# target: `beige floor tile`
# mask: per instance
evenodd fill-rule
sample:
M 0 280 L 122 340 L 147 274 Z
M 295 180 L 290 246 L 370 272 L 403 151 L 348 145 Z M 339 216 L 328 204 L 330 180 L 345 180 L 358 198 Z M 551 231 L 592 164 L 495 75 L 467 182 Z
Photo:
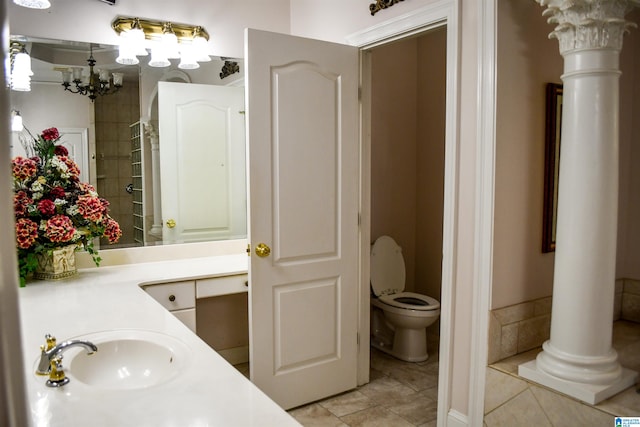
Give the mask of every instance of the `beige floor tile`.
M 297 421 L 305 427 L 347 427 L 347 425 L 329 411 L 318 404 L 311 404 L 300 408 L 289 411 L 289 414 L 294 417 Z
M 531 386 L 531 390 L 540 405 L 550 421 L 555 426 L 566 426 L 597 427 L 610 425 L 614 425 L 614 420 L 612 416 L 592 407 L 544 388 L 536 386 Z
M 488 427 L 541 427 L 552 426 L 531 391 L 527 389 L 523 392 L 503 405 L 497 408 L 485 416 L 484 421 Z
M 437 419 L 437 400 L 431 399 L 421 392 L 413 396 L 407 396 L 407 400 L 403 403 L 400 403 L 386 408 L 409 421 L 415 425 L 420 425 Z
M 636 390 L 637 386 L 635 386 L 625 390 L 595 406 L 611 415 L 622 416 L 640 416 L 640 395 Z
M 485 392 L 484 409 L 485 413 L 489 413 L 498 407 L 522 392 L 528 387 L 528 383 L 509 374 L 504 373 L 491 368 L 487 368 L 487 372 L 485 388 Z
M 366 409 L 376 405 L 376 403 L 359 391 L 351 391 L 323 401 L 319 402 L 321 406 L 329 410 L 333 414 L 338 417 L 340 417 Z
M 378 404 L 386 406 L 402 403 L 405 401 L 406 397 L 417 394 L 417 392 L 408 386 L 393 378 L 387 377 L 383 377 L 370 382 L 359 389 L 360 392 L 371 399 Z
M 351 427 L 414 427 L 411 423 L 394 413 L 379 406 L 342 417 L 342 420 Z
M 389 376 L 410 387 L 416 391 L 420 391 L 437 386 L 438 380 L 438 372 L 431 372 L 423 367 L 415 364 L 413 365 L 403 365 L 391 370 Z

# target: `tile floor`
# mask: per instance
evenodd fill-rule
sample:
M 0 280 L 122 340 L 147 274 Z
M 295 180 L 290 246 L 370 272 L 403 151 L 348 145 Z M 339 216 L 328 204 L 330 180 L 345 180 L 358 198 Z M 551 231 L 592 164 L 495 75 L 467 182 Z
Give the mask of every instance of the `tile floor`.
M 640 385 L 640 378 L 638 384 L 594 406 L 585 404 L 579 401 L 523 379 L 517 375 L 518 365 L 533 360 L 542 349 L 538 348 L 506 359 L 489 366 L 487 370 L 484 427 L 521 426 L 576 426 L 593 427 L 614 425 L 614 416 L 640 416 L 640 394 L 636 391 Z M 613 328 L 613 346 L 618 353 L 620 363 L 625 367 L 640 372 L 640 324 L 627 321 L 616 321 Z
M 375 349 L 371 348 L 371 359 L 370 382 L 354 390 L 314 403 L 290 410 L 290 414 L 306 427 L 336 427 L 357 426 L 368 427 L 381 426 L 408 427 L 412 426 L 431 427 L 436 425 L 437 409 L 438 360 L 437 341 L 429 340 L 429 358 L 426 362 L 413 363 L 401 361 Z

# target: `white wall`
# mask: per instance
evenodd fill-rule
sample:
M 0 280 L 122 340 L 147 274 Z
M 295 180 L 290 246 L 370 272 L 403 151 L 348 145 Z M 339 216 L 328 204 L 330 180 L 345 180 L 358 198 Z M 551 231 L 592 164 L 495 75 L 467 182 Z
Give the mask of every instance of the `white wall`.
M 243 57 L 243 32 L 245 27 L 288 33 L 290 28 L 289 23 L 289 0 L 248 0 L 238 1 L 204 2 L 200 0 L 182 0 L 178 2 L 171 0 L 119 0 L 114 7 L 96 0 L 54 0 L 50 9 L 42 10 L 32 10 L 16 6 L 11 2 L 7 2 L 11 33 L 64 40 L 96 42 L 117 45 L 117 35 L 111 28 L 111 22 L 118 16 L 138 17 L 153 20 L 169 20 L 173 22 L 203 26 L 211 36 L 209 44 L 211 53 L 218 56 Z

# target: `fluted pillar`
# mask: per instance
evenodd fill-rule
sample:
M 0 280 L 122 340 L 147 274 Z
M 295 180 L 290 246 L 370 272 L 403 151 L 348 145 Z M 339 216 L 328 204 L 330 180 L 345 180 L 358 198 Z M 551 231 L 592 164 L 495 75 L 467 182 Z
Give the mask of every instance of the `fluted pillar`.
M 153 223 L 150 229 L 149 234 L 158 238 L 162 238 L 162 214 L 161 210 L 160 165 L 159 140 L 158 132 L 152 124 L 148 122 L 144 122 L 144 126 L 145 132 L 149 138 L 151 149 L 152 188 L 153 200 Z
M 538 0 L 546 9 L 544 13 L 556 27 L 550 36 L 557 38 L 564 61 L 561 143 L 554 280 L 551 331 L 550 337 L 535 361 L 519 366 L 520 375 L 591 404 L 601 401 L 634 384 L 637 374 L 620 366 L 616 352 L 612 347 L 612 332 L 615 280 L 618 196 L 619 59 L 624 33 L 632 24 L 625 21 L 625 15 L 640 2 L 635 0 Z

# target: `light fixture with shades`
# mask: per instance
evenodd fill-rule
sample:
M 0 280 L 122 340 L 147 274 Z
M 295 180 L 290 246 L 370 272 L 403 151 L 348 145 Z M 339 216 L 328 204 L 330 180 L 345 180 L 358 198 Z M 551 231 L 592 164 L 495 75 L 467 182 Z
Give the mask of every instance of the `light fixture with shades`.
M 31 58 L 27 52 L 24 44 L 16 41 L 12 41 L 10 47 L 11 72 L 10 79 L 10 86 L 13 91 L 31 91 L 31 77 L 33 73 L 31 69 Z
M 23 123 L 23 121 L 19 111 L 15 110 L 11 110 L 11 130 L 14 132 L 22 132 L 24 128 Z
M 87 77 L 83 76 L 83 67 L 73 67 L 60 69 L 65 90 L 70 92 L 88 96 L 92 102 L 99 96 L 109 95 L 118 91 L 123 85 L 123 73 L 113 73 L 110 75 L 108 70 L 102 68 L 95 73 L 94 68 L 96 61 L 93 56 L 93 51 L 91 47 L 89 59 L 87 60 L 89 67 L 89 73 Z
M 199 67 L 199 62 L 206 62 L 211 60 L 208 53 L 208 45 L 209 35 L 203 27 L 169 22 L 151 21 L 138 18 L 124 17 L 118 17 L 112 23 L 112 28 L 120 35 L 119 57 L 115 60 L 121 64 L 139 64 L 138 56 L 147 55 L 147 48 L 151 50 L 151 58 L 148 66 L 157 67 L 166 67 L 171 65 L 170 59 L 181 59 L 177 68 L 186 69 L 194 69 Z
M 46 9 L 50 7 L 51 3 L 47 0 L 13 0 L 13 3 L 19 6 L 20 6 L 33 9 Z

